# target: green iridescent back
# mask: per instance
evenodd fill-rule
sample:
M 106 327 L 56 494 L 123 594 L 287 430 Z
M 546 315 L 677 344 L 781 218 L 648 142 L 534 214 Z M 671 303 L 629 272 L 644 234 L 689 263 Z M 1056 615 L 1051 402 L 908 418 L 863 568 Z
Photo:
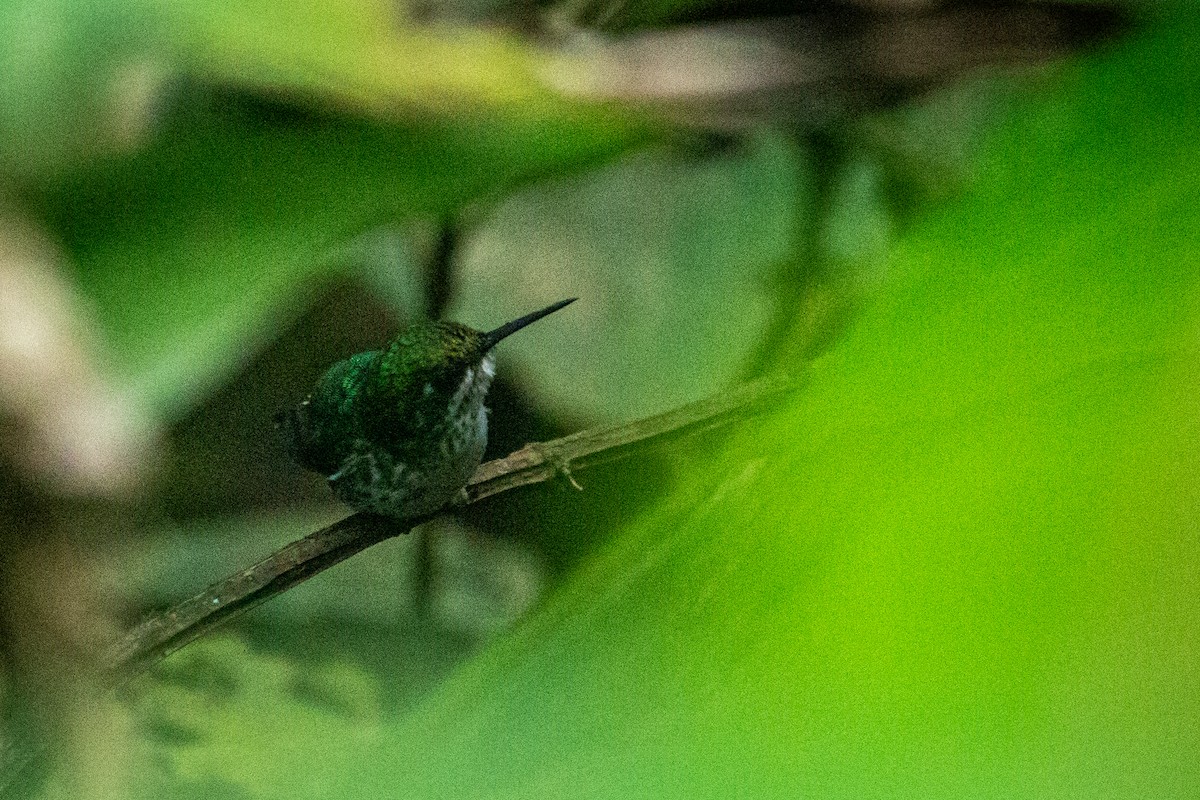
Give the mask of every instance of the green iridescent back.
M 477 366 L 485 354 L 479 349 L 483 343 L 483 333 L 452 321 L 412 325 L 402 331 L 364 375 L 361 401 L 359 405 L 361 430 L 365 437 L 402 459 L 415 449 L 424 453 L 450 426 L 447 409 L 452 398 L 462 385 L 466 370 Z
M 351 451 L 355 439 L 361 435 L 356 401 L 361 395 L 365 375 L 372 370 L 382 355 L 382 351 L 367 351 L 338 362 L 328 369 L 318 382 L 313 392 L 297 407 L 281 414 L 277 419 L 290 456 L 303 467 L 327 475 L 336 471 Z
M 363 439 L 401 460 L 418 460 L 429 455 L 431 447 L 451 426 L 446 411 L 468 368 L 475 367 L 486 353 L 480 352 L 484 334 L 454 322 L 415 323 L 403 329 L 384 351 L 365 351 L 335 364 L 322 376 L 312 394 L 299 406 L 281 417 L 280 423 L 291 456 L 302 466 L 326 475 L 334 474 Z

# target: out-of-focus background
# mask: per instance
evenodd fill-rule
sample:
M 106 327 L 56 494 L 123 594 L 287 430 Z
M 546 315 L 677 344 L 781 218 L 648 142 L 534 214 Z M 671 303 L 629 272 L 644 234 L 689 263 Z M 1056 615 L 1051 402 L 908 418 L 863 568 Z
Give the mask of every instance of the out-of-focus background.
M 1200 793 L 1197 332 L 1200 237 L 1200 29 L 1185 10 L 1129 4 L 896 0 L 787 3 L 692 0 L 470 0 L 271 2 L 12 0 L 0 10 L 0 797 L 62 798 L 599 797 L 1188 797 Z M 804 376 L 805 390 L 735 432 L 617 464 L 491 499 L 364 552 L 198 641 L 115 693 L 105 688 L 99 657 L 122 629 L 344 514 L 321 479 L 289 463 L 271 423 L 274 412 L 300 400 L 329 363 L 384 343 L 407 320 L 444 316 L 484 330 L 568 295 L 580 301 L 501 345 L 488 457 L 583 428 L 660 412 L 770 372 Z

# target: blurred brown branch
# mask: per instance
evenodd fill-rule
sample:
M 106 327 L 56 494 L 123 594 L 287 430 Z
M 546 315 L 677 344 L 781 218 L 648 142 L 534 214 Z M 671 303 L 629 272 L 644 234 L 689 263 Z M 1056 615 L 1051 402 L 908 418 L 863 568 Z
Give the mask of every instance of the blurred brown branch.
M 279 549 L 266 558 L 137 625 L 108 651 L 103 664 L 116 684 L 133 678 L 170 654 L 235 617 L 378 542 L 400 535 L 433 518 L 436 513 L 399 521 L 358 512 Z M 759 411 L 798 387 L 798 381 L 781 378 L 765 378 L 710 398 L 628 424 L 592 429 L 547 442 L 530 444 L 505 457 L 480 465 L 466 488 L 466 504 L 525 486 L 544 482 L 561 474 L 577 486 L 571 472 L 624 458 L 690 436 L 720 428 Z
M 742 130 L 764 121 L 819 124 L 857 110 L 893 105 L 899 100 L 955 80 L 983 67 L 1019 67 L 1043 64 L 1112 38 L 1129 27 L 1129 17 L 1120 5 L 1049 2 L 939 3 L 916 0 L 832 3 L 803 13 L 737 18 L 726 14 L 752 11 L 740 6 L 715 6 L 716 16 L 687 23 L 606 35 L 583 35 L 567 38 L 560 50 L 562 57 L 545 76 L 551 84 L 569 96 L 645 105 L 681 123 Z

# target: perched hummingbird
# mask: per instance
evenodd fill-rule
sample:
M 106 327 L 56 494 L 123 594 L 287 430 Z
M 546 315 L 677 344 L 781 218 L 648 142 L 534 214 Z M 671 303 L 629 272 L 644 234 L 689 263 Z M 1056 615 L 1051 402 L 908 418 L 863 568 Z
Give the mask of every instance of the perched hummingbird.
M 435 511 L 460 493 L 482 459 L 487 439 L 487 412 L 483 402 L 495 372 L 493 348 L 502 339 L 575 301 L 571 297 L 484 333 L 454 322 L 419 322 L 405 327 L 385 349 L 360 353 L 333 365 L 319 380 L 313 392 L 294 408 L 275 415 L 291 457 L 305 468 L 325 475 L 337 498 L 357 510 L 368 511 L 400 519 Z

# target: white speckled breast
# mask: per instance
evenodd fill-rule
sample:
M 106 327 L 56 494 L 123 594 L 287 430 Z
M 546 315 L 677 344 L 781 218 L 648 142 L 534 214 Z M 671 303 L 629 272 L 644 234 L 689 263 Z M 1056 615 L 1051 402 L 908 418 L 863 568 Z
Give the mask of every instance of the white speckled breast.
M 468 369 L 461 384 L 452 397 L 447 408 L 447 417 L 451 422 L 444 437 L 431 448 L 427 456 L 414 463 L 402 463 L 387 452 L 364 440 L 359 440 L 338 471 L 329 477 L 329 483 L 338 499 L 355 509 L 381 514 L 399 519 L 430 513 L 451 501 L 465 486 L 482 459 L 487 439 L 487 410 L 484 405 L 484 398 L 494 375 L 494 359 L 490 351 L 477 367 Z

